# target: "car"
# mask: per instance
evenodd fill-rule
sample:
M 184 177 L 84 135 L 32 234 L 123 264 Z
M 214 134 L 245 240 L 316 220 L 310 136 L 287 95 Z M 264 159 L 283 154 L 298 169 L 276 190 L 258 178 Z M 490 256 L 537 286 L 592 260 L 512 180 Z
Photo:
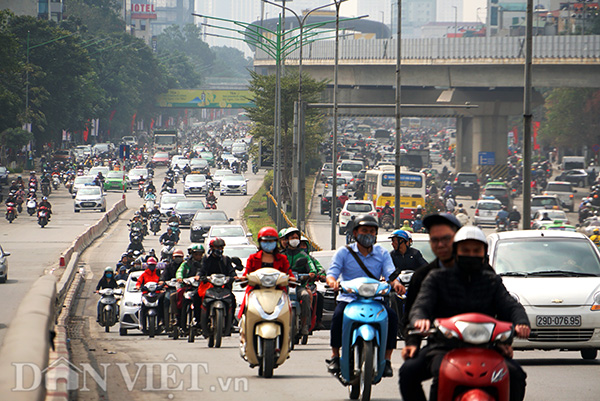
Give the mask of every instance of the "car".
M 114 148 L 114 146 L 110 143 L 98 143 L 92 146 L 92 154 L 95 156 L 106 156 L 110 155 L 110 154 Z
M 202 210 L 205 209 L 205 205 L 203 201 L 198 199 L 184 199 L 186 200 L 181 200 L 176 203 L 173 209 L 174 214 L 179 217 L 181 227 L 182 226 L 190 226 L 193 218 L 198 210 Z
M 231 151 L 234 141 L 231 139 L 227 139 L 223 141 L 222 146 L 224 150 L 224 151 L 228 152 L 232 152 Z
M 562 210 L 560 200 L 554 195 L 538 195 L 532 197 L 531 202 L 531 217 L 539 210 L 548 210 L 553 209 L 558 210 Z
M 138 320 L 142 302 L 142 292 L 137 289 L 136 284 L 137 280 L 143 272 L 141 271 L 135 271 L 130 273 L 120 302 L 119 329 L 119 333 L 122 337 L 127 334 L 128 329 L 134 329 L 139 330 L 140 321 Z
M 578 191 L 573 190 L 571 182 L 561 181 L 550 181 L 547 185 L 542 195 L 556 195 L 561 202 L 563 208 L 567 208 L 571 212 L 575 211 L 574 210 L 575 203 L 574 199 L 574 195 Z
M 420 251 L 425 260 L 429 263 L 433 261 L 436 257 L 431 248 L 429 240 L 429 234 L 417 233 L 411 233 L 413 241 L 412 247 Z M 377 235 L 377 243 L 381 245 L 385 250 L 390 251 L 393 249 L 390 237 L 390 233 L 383 233 Z
M 7 281 L 8 277 L 8 256 L 10 256 L 10 253 L 3 250 L 3 249 L 0 245 L 0 283 L 4 283 Z
M 206 159 L 198 158 L 194 158 L 190 160 L 189 164 L 191 171 L 191 173 L 206 174 L 210 172 L 210 167 L 208 162 Z
M 227 175 L 231 175 L 233 174 L 232 170 L 228 169 L 219 169 L 221 170 L 216 170 L 214 174 L 212 176 L 213 186 L 214 188 L 218 188 L 220 187 L 220 183 L 223 177 Z
M 481 199 L 484 199 L 486 197 L 492 196 L 502 203 L 507 208 L 511 206 L 511 201 L 512 199 L 510 195 L 510 191 L 506 184 L 502 183 L 490 182 L 484 188 L 481 195 Z
M 326 188 L 323 194 L 320 194 L 319 197 L 321 198 L 320 207 L 320 214 L 326 214 L 330 213 L 331 207 L 331 203 L 333 192 L 331 188 Z M 336 209 L 338 206 L 341 210 L 342 205 L 340 200 L 336 198 L 337 200 L 336 205 Z M 337 193 L 340 194 L 342 193 L 342 188 L 338 187 L 337 189 Z
M 496 226 L 496 217 L 498 213 L 502 208 L 502 204 L 499 200 L 495 199 L 481 199 L 483 200 L 478 200 L 476 205 L 471 207 L 475 209 L 473 220 L 474 225 L 479 226 L 489 225 Z
M 476 173 L 459 172 L 456 176 L 453 186 L 453 192 L 455 196 L 470 196 L 472 200 L 476 200 L 479 196 L 480 188 L 479 180 Z
M 328 162 L 329 163 L 324 163 L 320 171 L 321 179 L 324 182 L 330 177 L 333 175 L 333 164 Z
M 8 182 L 9 172 L 7 168 L 3 166 L 0 166 L 0 185 L 3 184 L 8 185 Z
M 83 210 L 98 210 L 102 212 L 106 212 L 106 199 L 101 187 L 97 186 L 85 186 L 77 191 L 74 202 L 74 212 L 77 213 Z
M 594 229 L 599 229 L 600 231 L 600 218 L 596 216 L 595 216 L 587 218 L 583 221 L 581 225 L 578 229 L 578 232 L 580 232 L 584 234 L 590 238 L 593 234 Z
M 191 221 L 190 228 L 190 242 L 204 242 L 204 234 L 208 233 L 212 225 L 224 225 L 234 221 L 234 218 L 228 218 L 227 214 L 223 211 L 217 210 L 198 210 Z
M 205 236 L 205 242 L 209 244 L 212 239 L 216 238 L 220 238 L 224 240 L 226 245 L 246 245 L 250 244 L 249 239 L 253 235 L 249 233 L 245 233 L 244 228 L 240 225 L 213 225 Z
M 201 174 L 188 174 L 184 181 L 184 195 L 197 194 L 206 194 L 208 191 L 208 182 L 205 175 Z
M 87 186 L 95 185 L 95 176 L 87 175 L 85 176 L 78 176 L 76 177 L 70 190 L 71 192 L 72 198 L 75 198 L 79 189 L 80 189 Z
M 227 175 L 222 178 L 220 185 L 220 195 L 234 194 L 238 194 L 247 195 L 247 185 L 248 179 L 245 179 L 243 175 L 239 174 L 234 174 L 230 175 Z
M 179 155 L 175 155 L 171 158 L 170 165 L 170 169 L 174 169 L 176 165 L 179 169 L 183 169 L 186 165 L 189 165 L 189 158 L 188 160 L 185 156 Z
M 71 159 L 71 152 L 68 150 L 58 150 L 53 153 L 52 157 L 52 161 L 55 162 L 69 162 Z
M 106 178 L 110 170 L 110 168 L 106 166 L 96 166 L 91 168 L 90 168 L 87 174 L 87 175 L 95 177 L 99 176 L 98 175 L 98 173 L 102 173 L 103 177 L 105 177 Z
M 105 176 L 104 189 L 106 191 L 112 189 L 118 189 L 116 190 L 127 192 L 127 187 L 126 176 L 123 171 L 109 171 L 106 177 Z
M 439 163 L 441 164 L 443 159 L 441 150 L 431 150 L 430 153 L 430 160 L 432 164 L 435 163 Z
M 588 174 L 585 170 L 581 169 L 573 169 L 569 170 L 566 170 L 556 177 L 556 181 L 564 181 L 569 182 L 579 187 L 585 188 L 588 181 Z
M 92 155 L 92 147 L 89 145 L 77 145 L 73 150 L 73 152 L 76 158 L 76 160 L 81 161 L 88 157 Z
M 159 206 L 160 204 L 159 210 L 160 208 L 161 217 L 165 218 L 170 214 L 177 203 L 178 202 L 187 198 L 184 194 L 177 194 L 165 193 L 161 195 Z
M 247 157 L 247 153 L 248 147 L 246 143 L 244 142 L 237 142 L 232 145 L 232 147 L 231 151 L 234 156 L 240 159 Z
M 215 166 L 215 159 L 214 154 L 210 151 L 202 151 L 200 152 L 199 153 L 199 157 L 203 159 L 207 160 L 210 166 L 213 167 Z
M 359 172 L 365 168 L 363 162 L 358 160 L 342 160 L 337 168 L 338 175 L 341 172 L 347 172 L 352 175 L 350 179 L 357 177 Z
M 161 165 L 164 166 L 168 166 L 169 164 L 169 154 L 165 152 L 158 152 L 154 154 L 152 158 L 152 162 L 157 166 Z
M 550 225 L 560 221 L 565 224 L 569 225 L 570 222 L 566 213 L 562 210 L 538 210 L 534 215 L 531 221 L 531 225 L 532 229 L 540 229 L 544 226 Z M 546 212 L 550 220 L 542 220 Z
M 553 230 L 528 230 L 497 233 L 488 235 L 488 247 L 489 260 L 496 273 L 501 276 L 504 284 L 509 293 L 523 305 L 528 316 L 531 326 L 531 333 L 527 340 L 515 338 L 512 346 L 517 350 L 531 350 L 535 349 L 550 350 L 579 351 L 584 360 L 596 359 L 600 341 L 600 252 L 591 240 L 581 233 Z
M 353 216 L 357 216 L 367 214 L 371 215 L 377 218 L 377 211 L 372 201 L 360 200 L 347 200 L 342 208 L 340 212 L 338 221 L 339 229 L 339 234 L 343 236 L 346 232 L 346 226 Z
M 126 136 L 122 137 L 122 142 L 127 145 L 131 146 L 135 146 L 137 145 L 137 141 L 135 137 L 133 136 Z
M 130 169 L 128 173 L 127 174 L 127 178 L 130 184 L 135 185 L 137 185 L 139 180 L 142 178 L 145 180 L 148 178 L 149 173 L 147 168 L 143 168 L 137 167 L 136 168 Z

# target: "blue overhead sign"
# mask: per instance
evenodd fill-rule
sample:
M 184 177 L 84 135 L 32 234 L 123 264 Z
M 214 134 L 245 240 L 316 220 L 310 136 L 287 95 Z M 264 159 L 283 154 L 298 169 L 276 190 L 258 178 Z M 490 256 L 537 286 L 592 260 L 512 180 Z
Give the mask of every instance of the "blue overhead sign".
M 491 165 L 495 165 L 495 152 L 479 152 L 478 164 L 481 166 Z

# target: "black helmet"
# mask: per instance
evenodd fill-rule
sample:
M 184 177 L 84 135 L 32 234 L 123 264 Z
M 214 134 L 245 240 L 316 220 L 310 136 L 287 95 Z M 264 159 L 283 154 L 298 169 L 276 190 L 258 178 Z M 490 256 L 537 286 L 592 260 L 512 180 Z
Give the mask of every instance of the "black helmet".
M 357 217 L 354 221 L 354 227 L 355 229 L 361 226 L 369 226 L 377 228 L 379 227 L 377 219 L 374 216 L 370 215 L 362 215 Z

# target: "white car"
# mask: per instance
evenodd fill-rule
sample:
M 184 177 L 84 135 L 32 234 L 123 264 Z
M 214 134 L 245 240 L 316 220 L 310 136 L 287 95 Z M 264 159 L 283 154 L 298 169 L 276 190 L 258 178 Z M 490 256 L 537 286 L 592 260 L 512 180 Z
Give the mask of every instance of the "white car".
M 543 226 L 555 224 L 555 221 L 559 220 L 568 225 L 571 225 L 567 215 L 564 211 L 560 210 L 540 210 L 535 213 L 533 218 L 531 222 L 532 229 L 541 229 Z M 544 214 L 547 213 L 550 220 L 543 220 Z
M 475 210 L 473 220 L 474 225 L 479 226 L 489 225 L 496 226 L 496 217 L 502 206 L 501 202 L 495 199 L 485 199 L 477 201 L 476 206 L 472 206 Z
M 130 184 L 137 184 L 140 179 L 142 178 L 145 180 L 147 180 L 149 174 L 148 169 L 144 168 L 132 168 L 127 174 L 127 178 Z
M 167 217 L 168 213 L 172 212 L 172 211 L 177 203 L 178 202 L 187 198 L 184 194 L 174 194 L 166 193 L 161 196 L 160 201 L 160 205 L 159 209 L 162 217 Z
M 215 188 L 220 186 L 220 183 L 223 177 L 229 175 L 233 175 L 233 171 L 229 169 L 222 169 L 215 171 L 215 172 L 212 176 L 212 178 L 213 184 Z
M 201 174 L 188 174 L 184 182 L 184 195 L 197 194 L 206 194 L 208 191 L 208 182 L 205 175 Z
M 77 194 L 78 190 L 86 186 L 95 185 L 95 176 L 91 176 L 87 175 L 85 176 L 77 176 L 75 179 L 71 188 L 71 192 L 72 198 L 75 198 Z
M 139 313 L 142 301 L 142 292 L 136 288 L 136 281 L 143 272 L 141 271 L 135 271 L 130 273 L 120 303 L 120 312 L 119 321 L 120 325 L 119 332 L 121 336 L 127 335 L 128 329 L 134 329 L 139 330 Z
M 170 168 L 173 169 L 176 165 L 180 168 L 183 169 L 184 166 L 185 168 L 185 165 L 189 164 L 189 158 L 188 160 L 185 156 L 179 155 L 175 155 L 171 157 Z
M 431 163 L 442 163 L 442 152 L 439 150 L 431 150 L 430 153 L 430 159 Z
M 230 175 L 224 176 L 223 177 L 220 183 L 220 195 L 234 194 L 238 194 L 247 195 L 247 185 L 248 179 L 245 179 L 243 175 L 239 174 L 234 174 Z
M 210 241 L 215 238 L 220 238 L 225 241 L 226 247 L 230 245 L 250 245 L 249 238 L 253 237 L 249 232 L 247 235 L 241 225 L 213 225 L 205 236 L 205 243 L 210 244 Z
M 110 168 L 105 166 L 95 166 L 90 169 L 87 174 L 88 175 L 95 177 L 97 176 L 99 172 L 106 178 L 110 170 Z
M 529 230 L 497 233 L 488 236 L 490 264 L 503 279 L 504 284 L 510 294 L 525 307 L 531 326 L 531 333 L 528 339 L 514 339 L 513 348 L 521 350 L 533 349 L 579 351 L 583 359 L 595 359 L 600 345 L 600 252 L 591 240 L 581 233 L 546 230 Z
M 574 195 L 577 191 L 573 189 L 571 182 L 557 181 L 550 181 L 547 185 L 542 195 L 553 195 L 557 196 L 561 203 L 563 208 L 568 208 L 570 212 L 574 211 L 575 204 Z
M 346 226 L 353 216 L 357 217 L 358 216 L 368 214 L 373 216 L 377 219 L 377 211 L 372 201 L 358 200 L 347 200 L 344 205 L 339 215 L 339 234 L 343 236 L 346 232 Z
M 95 186 L 87 186 L 78 190 L 77 194 L 74 201 L 74 212 L 77 213 L 83 210 L 98 210 L 102 212 L 106 212 L 106 200 L 105 195 L 101 187 Z

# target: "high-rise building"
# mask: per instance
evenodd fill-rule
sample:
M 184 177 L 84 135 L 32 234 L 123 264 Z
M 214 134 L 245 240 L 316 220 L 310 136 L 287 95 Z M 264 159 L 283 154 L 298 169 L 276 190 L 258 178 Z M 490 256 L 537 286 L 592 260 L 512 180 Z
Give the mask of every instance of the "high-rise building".
M 402 38 L 409 38 L 420 37 L 421 26 L 425 25 L 430 22 L 436 21 L 437 7 L 436 0 L 403 0 L 401 4 L 402 6 Z M 397 27 L 396 23 L 397 19 L 397 8 L 398 0 L 391 0 L 392 28 L 393 35 L 397 32 Z
M 25 15 L 51 20 L 58 22 L 62 21 L 63 17 L 63 0 L 3 0 L 0 5 L 0 9 L 9 9 L 17 15 Z

